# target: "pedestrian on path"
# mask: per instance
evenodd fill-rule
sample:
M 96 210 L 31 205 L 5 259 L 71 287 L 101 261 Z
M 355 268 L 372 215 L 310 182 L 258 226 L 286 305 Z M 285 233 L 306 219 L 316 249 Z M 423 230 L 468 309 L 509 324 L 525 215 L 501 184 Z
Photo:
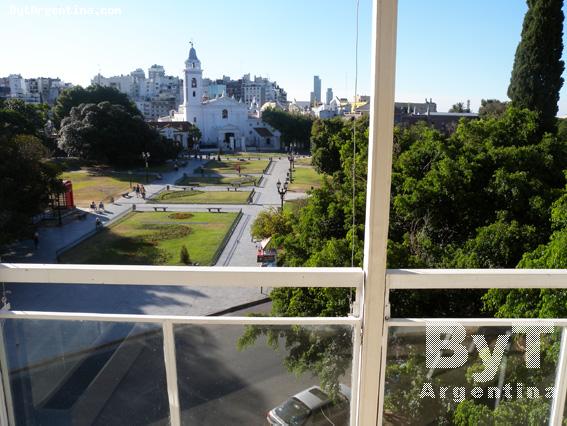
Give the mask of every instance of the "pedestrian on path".
M 104 212 L 105 210 L 104 205 L 102 199 L 99 203 L 98 207 L 100 212 Z
M 142 197 L 145 201 L 146 197 L 146 190 L 144 186 L 142 185 L 140 190 L 141 192 Z
M 39 233 L 36 231 L 35 231 L 33 236 L 34 250 L 37 250 L 39 243 Z
M 101 227 L 102 225 L 102 223 L 99 217 L 97 217 L 95 221 L 95 229 L 97 229 Z
M 90 209 L 91 209 L 93 213 L 96 212 L 97 206 L 96 208 L 96 203 L 93 201 L 95 200 L 93 200 L 90 205 Z
M 140 185 L 138 184 L 136 184 L 135 190 L 136 198 L 139 198 L 140 194 Z

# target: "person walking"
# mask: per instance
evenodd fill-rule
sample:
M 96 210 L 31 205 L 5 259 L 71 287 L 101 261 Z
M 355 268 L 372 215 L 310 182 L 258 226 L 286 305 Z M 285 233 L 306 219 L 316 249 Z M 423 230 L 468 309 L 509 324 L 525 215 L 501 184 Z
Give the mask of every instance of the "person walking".
M 142 184 L 141 189 L 141 194 L 143 199 L 145 200 L 146 198 L 146 190 L 144 186 Z
M 139 198 L 140 194 L 140 185 L 138 184 L 136 184 L 135 191 L 136 194 L 136 198 Z
M 39 243 L 39 233 L 36 231 L 35 231 L 33 236 L 34 250 L 37 250 Z
M 95 223 L 95 229 L 97 229 L 101 227 L 102 225 L 102 223 L 99 217 L 97 217 Z
M 90 205 L 90 210 L 91 208 L 92 212 L 95 212 L 96 210 L 96 203 L 93 201 L 95 200 L 93 200 Z
M 99 203 L 98 207 L 100 212 L 104 212 L 105 211 L 103 202 L 102 199 Z

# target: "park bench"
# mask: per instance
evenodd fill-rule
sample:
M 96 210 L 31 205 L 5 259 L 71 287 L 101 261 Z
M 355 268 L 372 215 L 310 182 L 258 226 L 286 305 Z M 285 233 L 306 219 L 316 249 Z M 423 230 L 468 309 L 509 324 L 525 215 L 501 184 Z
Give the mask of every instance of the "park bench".
M 215 207 L 209 207 L 208 210 L 211 214 L 213 211 L 214 210 L 216 210 L 217 213 L 221 213 L 221 208 Z
M 167 208 L 168 207 L 153 207 L 154 211 L 156 212 L 160 209 L 164 210 L 162 211 L 165 212 L 166 212 Z

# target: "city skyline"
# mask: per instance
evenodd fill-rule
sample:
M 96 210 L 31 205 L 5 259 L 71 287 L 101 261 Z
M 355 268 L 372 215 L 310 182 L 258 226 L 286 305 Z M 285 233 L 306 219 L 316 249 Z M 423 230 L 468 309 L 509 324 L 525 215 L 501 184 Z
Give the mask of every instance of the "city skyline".
M 260 0 L 249 0 L 243 8 L 241 3 L 212 0 L 206 3 L 194 1 L 140 6 L 132 0 L 99 2 L 96 9 L 84 1 L 74 2 L 79 6 L 90 6 L 93 14 L 84 16 L 71 10 L 59 15 L 48 9 L 68 5 L 45 0 L 37 3 L 36 11 L 12 3 L 0 8 L 0 16 L 4 22 L 0 35 L 9 38 L 11 34 L 18 34 L 19 42 L 6 44 L 4 54 L 9 60 L 0 62 L 0 75 L 19 74 L 26 78 L 42 76 L 56 77 L 86 87 L 97 73 L 107 76 L 127 74 L 139 67 L 146 70 L 153 64 L 161 64 L 169 75 L 180 76 L 192 40 L 204 64 L 204 76 L 213 79 L 227 75 L 237 79 L 248 73 L 274 80 L 287 91 L 289 100 L 309 100 L 314 74 L 321 77 L 323 90 L 331 87 L 335 96 L 352 99 L 355 93 L 355 47 L 356 1 L 334 1 L 330 3 L 317 0 L 305 4 L 297 0 L 267 3 Z M 455 103 L 470 100 L 472 109 L 477 111 L 481 99 L 495 98 L 505 100 L 516 47 L 519 41 L 526 4 L 522 1 L 504 4 L 487 0 L 454 3 L 448 0 L 439 0 L 433 4 L 401 0 L 399 6 L 396 100 L 403 102 L 421 102 L 432 97 L 442 112 Z M 370 94 L 371 0 L 359 0 L 358 95 Z M 567 115 L 567 90 L 564 85 L 559 104 L 559 115 Z M 104 7 L 118 9 L 115 16 L 95 15 Z M 35 49 L 40 44 L 52 48 Z M 21 46 L 32 46 L 24 51 Z

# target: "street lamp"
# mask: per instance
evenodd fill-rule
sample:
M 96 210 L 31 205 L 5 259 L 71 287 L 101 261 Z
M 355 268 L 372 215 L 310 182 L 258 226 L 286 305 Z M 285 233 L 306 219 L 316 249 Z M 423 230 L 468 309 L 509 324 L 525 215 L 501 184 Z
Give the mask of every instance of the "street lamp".
M 293 182 L 293 174 L 294 164 L 295 158 L 294 160 L 293 152 L 292 152 L 288 155 L 288 159 L 290 163 L 289 170 L 289 178 L 290 182 Z
M 145 161 L 146 177 L 146 184 L 148 184 L 148 161 L 150 157 L 150 153 L 148 152 L 142 152 L 142 157 Z
M 281 200 L 281 209 L 283 212 L 284 197 L 288 190 L 288 181 L 284 182 L 283 187 L 279 179 L 276 184 L 278 193 L 279 193 Z

